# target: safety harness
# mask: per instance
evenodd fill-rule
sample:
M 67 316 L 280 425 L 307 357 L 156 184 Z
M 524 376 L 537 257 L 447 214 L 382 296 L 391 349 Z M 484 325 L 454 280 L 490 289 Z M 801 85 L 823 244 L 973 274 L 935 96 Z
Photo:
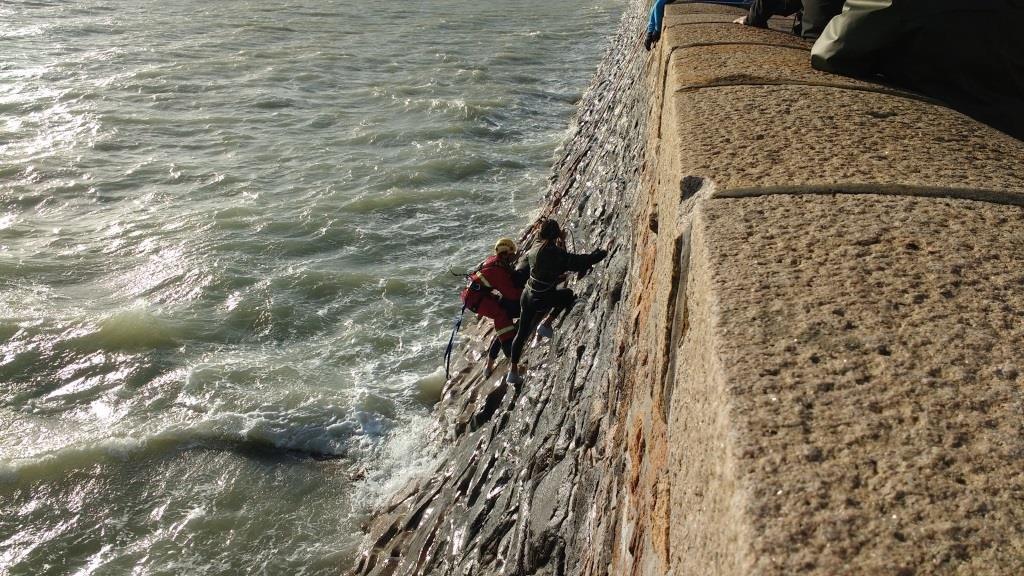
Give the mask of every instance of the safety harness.
M 554 288 L 558 283 L 557 281 L 551 282 L 544 281 L 537 278 L 531 274 L 526 286 L 533 292 L 540 293 L 546 292 Z
M 465 276 L 469 282 L 462 295 L 465 307 L 469 308 L 472 312 L 476 313 L 480 303 L 483 299 L 493 288 L 491 284 L 482 273 L 483 266 Z
M 478 307 L 484 296 L 492 287 L 482 273 L 483 263 L 474 271 L 463 275 L 470 282 L 463 291 L 462 298 L 464 303 L 460 311 L 456 316 L 452 332 L 444 355 L 446 380 L 450 378 L 450 367 L 451 357 L 454 347 L 454 340 L 461 327 L 465 311 L 467 308 L 476 313 Z

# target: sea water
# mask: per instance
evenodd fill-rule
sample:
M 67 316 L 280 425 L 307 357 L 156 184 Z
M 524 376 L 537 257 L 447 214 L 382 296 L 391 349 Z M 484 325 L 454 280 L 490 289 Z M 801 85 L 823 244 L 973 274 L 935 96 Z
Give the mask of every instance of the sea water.
M 368 514 L 379 498 L 423 466 L 430 407 L 443 377 L 439 370 L 461 282 L 448 271 L 482 260 L 498 236 L 517 235 L 538 206 L 552 160 L 621 10 L 621 0 L 415 0 L 401 3 L 359 0 L 84 0 L 0 2 L 0 574 L 331 574 L 349 567 Z

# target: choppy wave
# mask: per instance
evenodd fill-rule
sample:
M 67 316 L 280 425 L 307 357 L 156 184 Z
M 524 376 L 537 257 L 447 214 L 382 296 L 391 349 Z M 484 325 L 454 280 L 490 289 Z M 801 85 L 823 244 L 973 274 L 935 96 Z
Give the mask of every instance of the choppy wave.
M 0 70 L 0 383 L 0 486 L 13 496 L 0 502 L 0 531 L 16 534 L 0 557 L 0 572 L 53 574 L 58 570 L 156 573 L 172 565 L 192 574 L 335 572 L 357 536 L 361 510 L 411 471 L 429 468 L 422 421 L 444 382 L 438 369 L 457 301 L 458 283 L 446 269 L 478 261 L 494 240 L 522 227 L 544 188 L 550 162 L 619 8 L 620 0 L 525 1 L 500 6 L 468 0 L 432 0 L 411 4 L 340 0 L 181 2 L 0 2 L 0 34 L 6 48 Z M 133 533 L 129 544 L 110 535 Z M 315 505 L 301 495 L 318 492 Z M 353 485 L 352 469 L 365 479 Z
M 288 457 L 307 457 L 320 460 L 346 457 L 353 448 L 353 442 L 362 433 L 359 418 L 352 419 L 349 409 L 338 406 L 320 408 L 317 414 L 294 412 L 254 412 L 242 414 L 220 414 L 198 422 L 172 425 L 156 432 L 140 435 L 111 436 L 79 442 L 24 457 L 16 457 L 0 460 L 0 483 L 21 485 L 65 475 L 71 470 L 102 464 L 116 463 L 176 451 L 196 448 L 233 451 L 245 454 L 277 455 Z
M 144 309 L 135 309 L 113 315 L 101 321 L 96 331 L 78 338 L 78 346 L 110 350 L 150 350 L 176 347 L 184 333 L 181 327 L 152 314 Z

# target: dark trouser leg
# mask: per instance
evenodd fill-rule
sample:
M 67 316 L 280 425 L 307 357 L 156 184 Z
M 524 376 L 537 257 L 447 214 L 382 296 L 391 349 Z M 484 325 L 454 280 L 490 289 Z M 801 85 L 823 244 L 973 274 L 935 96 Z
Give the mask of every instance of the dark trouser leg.
M 501 342 L 500 346 L 510 352 L 511 342 L 515 334 L 515 327 L 509 311 L 518 311 L 518 305 L 511 307 L 494 297 L 490 296 L 481 300 L 476 309 L 477 314 L 483 316 L 493 319 L 494 323 L 496 338 Z M 493 356 L 489 357 L 495 358 L 497 354 L 495 351 Z
M 766 5 L 771 3 L 771 0 L 754 0 L 749 9 L 748 14 L 744 22 L 745 25 L 764 28 L 767 24 L 767 22 L 770 17 Z
M 513 342 L 514 334 L 506 338 L 495 337 L 492 342 L 488 352 L 488 356 L 491 360 L 495 360 L 500 352 L 504 352 L 505 356 L 511 358 L 512 340 Z M 499 303 L 506 313 L 509 318 L 514 319 L 519 317 L 521 312 L 521 306 L 520 302 L 503 298 Z
M 561 314 L 566 313 L 572 308 L 576 300 L 576 296 L 571 289 L 558 289 L 553 292 L 550 297 L 546 299 L 552 308 L 548 314 L 548 323 L 553 323 Z
M 802 6 L 801 0 L 754 0 L 750 7 L 748 14 L 744 23 L 750 26 L 765 28 L 769 19 L 775 15 L 789 16 L 800 10 Z
M 831 19 L 835 16 L 841 13 L 844 5 L 844 0 L 817 0 L 819 1 L 810 2 L 804 7 L 801 19 L 801 35 L 806 39 L 811 40 L 815 40 L 820 36 Z
M 511 338 L 503 340 L 497 337 L 495 337 L 492 342 L 488 351 L 488 357 L 492 360 L 496 360 L 500 351 L 504 353 L 506 357 L 511 358 L 511 354 L 513 339 Z
M 540 310 L 536 309 L 537 302 L 532 296 L 531 292 L 527 291 L 523 295 L 521 301 L 521 313 L 515 337 L 512 342 L 510 358 L 512 364 L 518 364 L 520 360 L 525 343 L 532 334 L 536 324 Z
M 502 298 L 499 303 L 499 304 L 505 311 L 510 318 L 514 319 L 519 317 L 521 312 L 521 301 Z

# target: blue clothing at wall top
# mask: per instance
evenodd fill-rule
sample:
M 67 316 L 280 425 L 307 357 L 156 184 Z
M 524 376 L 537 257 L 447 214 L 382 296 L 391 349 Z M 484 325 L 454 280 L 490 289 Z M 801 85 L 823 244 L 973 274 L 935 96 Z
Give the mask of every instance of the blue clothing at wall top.
M 660 35 L 664 13 L 664 5 L 673 3 L 677 0 L 656 0 L 651 9 L 647 31 L 650 34 Z M 723 0 L 715 3 L 740 6 L 750 5 L 750 0 Z

